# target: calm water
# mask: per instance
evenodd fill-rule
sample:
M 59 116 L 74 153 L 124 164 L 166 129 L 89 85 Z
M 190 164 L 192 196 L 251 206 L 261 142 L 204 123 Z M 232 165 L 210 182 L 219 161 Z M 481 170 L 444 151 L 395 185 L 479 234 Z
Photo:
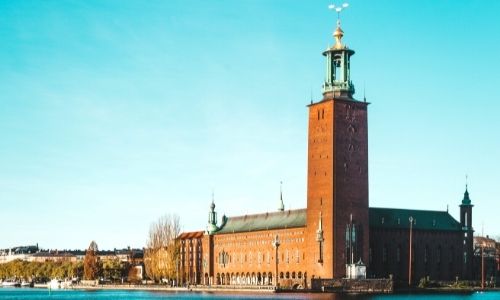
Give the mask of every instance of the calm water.
M 427 294 L 417 295 L 386 295 L 364 296 L 357 296 L 326 294 L 258 294 L 234 293 L 191 293 L 161 292 L 137 291 L 89 291 L 61 290 L 49 292 L 47 289 L 40 289 L 0 288 L 0 299 L 52 299 L 56 300 L 79 299 L 111 300 L 118 299 L 133 300 L 142 299 L 146 300 L 157 299 L 244 299 L 250 300 L 253 299 L 313 299 L 336 300 L 424 300 L 428 299 L 433 300 L 500 300 L 500 292 L 475 293 L 468 295 L 455 294 L 449 295 L 431 295 Z

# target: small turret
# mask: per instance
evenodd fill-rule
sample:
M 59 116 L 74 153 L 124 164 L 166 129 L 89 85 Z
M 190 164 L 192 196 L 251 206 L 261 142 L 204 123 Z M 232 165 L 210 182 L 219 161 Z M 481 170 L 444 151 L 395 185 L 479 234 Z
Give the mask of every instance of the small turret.
M 462 273 L 462 278 L 467 279 L 472 279 L 473 255 L 474 257 L 473 248 L 473 237 L 474 231 L 472 225 L 472 209 L 473 207 L 472 202 L 469 196 L 468 188 L 468 184 L 466 182 L 466 187 L 463 198 L 460 205 L 460 222 L 462 229 L 463 246 Z
M 215 211 L 214 195 L 212 192 L 212 202 L 210 205 L 210 210 L 208 219 L 207 230 L 208 234 L 212 234 L 218 230 L 217 223 L 217 214 Z

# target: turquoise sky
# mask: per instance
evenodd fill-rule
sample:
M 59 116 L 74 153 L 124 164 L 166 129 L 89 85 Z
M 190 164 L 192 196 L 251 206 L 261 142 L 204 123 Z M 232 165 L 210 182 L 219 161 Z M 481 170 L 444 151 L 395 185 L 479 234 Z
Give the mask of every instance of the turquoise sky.
M 204 230 L 213 189 L 219 216 L 275 211 L 279 198 L 279 181 L 283 181 L 285 208 L 301 208 L 306 206 L 307 104 L 320 99 L 325 66 L 321 51 L 331 44 L 336 15 L 327 9 L 328 1 L 257 0 L 107 1 L 20 1 L 0 0 L 0 224 L 1 230 L 0 248 L 36 243 L 45 248 L 86 248 L 93 238 L 101 248 L 143 247 L 150 223 L 165 213 L 178 213 L 185 230 Z M 353 0 L 342 17 L 345 42 L 357 52 L 352 61 L 352 74 L 358 100 L 363 98 L 363 89 L 369 102 L 370 206 L 442 210 L 448 207 L 456 218 L 465 187 L 465 174 L 469 175 L 469 189 L 474 206 L 473 225 L 479 234 L 484 221 L 485 234 L 500 235 L 499 201 L 500 197 L 500 75 L 500 22 L 498 16 L 500 1 L 472 0 L 367 1 Z

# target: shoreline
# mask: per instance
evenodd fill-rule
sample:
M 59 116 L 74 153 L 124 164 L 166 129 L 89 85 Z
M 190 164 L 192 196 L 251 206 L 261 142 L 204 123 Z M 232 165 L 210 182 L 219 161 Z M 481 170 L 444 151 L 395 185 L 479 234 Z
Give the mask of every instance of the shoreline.
M 257 293 L 261 294 L 284 293 L 323 294 L 338 294 L 339 292 L 327 291 L 326 292 L 306 289 L 302 290 L 296 290 L 280 289 L 276 290 L 272 287 L 248 288 L 241 288 L 232 286 L 230 287 L 213 287 L 201 286 L 179 287 L 173 287 L 158 285 L 98 285 L 94 286 L 86 285 L 74 285 L 64 290 L 113 290 L 136 291 L 156 291 L 180 293 L 198 292 L 201 293 Z M 500 288 L 489 288 L 482 290 L 479 288 L 462 288 L 458 289 L 448 288 L 416 288 L 414 289 L 396 289 L 391 294 L 469 294 L 477 292 L 499 292 Z M 341 292 L 339 294 L 363 294 L 361 295 L 378 294 L 376 293 L 368 293 L 358 292 L 352 293 Z M 34 287 L 36 288 L 43 289 L 48 287 L 45 285 L 39 285 Z
M 173 287 L 157 285 L 99 285 L 95 286 L 79 285 L 75 285 L 68 288 L 75 290 L 125 290 L 130 291 L 134 290 L 143 291 L 155 291 L 178 292 L 218 292 L 216 293 L 224 292 L 231 293 L 231 292 L 254 293 L 275 293 L 275 288 L 242 288 L 230 287 L 226 288 L 216 287 L 202 287 L 198 286 L 182 287 Z

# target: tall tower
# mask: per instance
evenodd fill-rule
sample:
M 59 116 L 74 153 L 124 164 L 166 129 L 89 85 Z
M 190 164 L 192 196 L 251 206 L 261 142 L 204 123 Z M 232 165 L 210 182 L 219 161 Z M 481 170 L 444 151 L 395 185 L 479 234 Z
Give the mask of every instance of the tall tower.
M 355 52 L 342 43 L 343 32 L 338 19 L 336 28 L 334 32 L 335 44 L 322 52 L 326 59 L 326 77 L 323 86 L 323 98 L 320 102 L 309 104 L 307 199 L 307 231 L 308 263 L 311 267 L 308 277 L 337 278 L 346 276 L 346 263 L 359 261 L 368 262 L 369 227 L 368 220 L 368 152 L 367 103 L 355 100 L 353 96 L 355 89 L 350 77 L 350 59 Z M 346 231 L 351 223 L 351 216 L 356 235 L 351 235 L 355 240 L 348 241 Z
M 473 257 L 473 238 L 472 215 L 472 206 L 471 200 L 469 196 L 467 185 L 464 195 L 464 197 L 460 205 L 460 223 L 462 228 L 463 234 L 463 252 L 462 275 L 463 279 L 472 279 Z

